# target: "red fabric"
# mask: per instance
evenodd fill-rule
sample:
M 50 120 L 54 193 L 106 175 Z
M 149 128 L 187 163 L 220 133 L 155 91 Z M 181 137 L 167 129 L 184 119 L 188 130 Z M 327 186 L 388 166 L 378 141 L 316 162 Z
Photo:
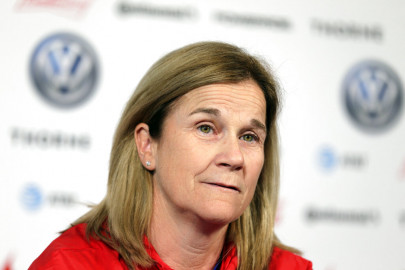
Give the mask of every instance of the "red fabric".
M 101 241 L 91 238 L 87 240 L 85 234 L 86 224 L 79 224 L 69 229 L 51 243 L 45 250 L 32 264 L 28 270 L 48 270 L 52 269 L 63 270 L 106 269 L 111 270 L 127 270 L 128 268 L 117 252 L 106 245 Z M 312 270 L 312 263 L 290 252 L 278 248 L 274 248 L 269 269 L 270 270 Z M 138 268 L 138 270 L 173 270 L 163 262 L 153 247 L 146 240 L 145 245 L 148 252 L 152 259 L 157 262 L 151 269 Z M 237 269 L 237 262 L 236 249 L 233 248 L 225 255 L 220 270 L 233 270 Z
M 124 262 L 120 258 L 118 252 L 110 248 L 101 241 L 90 238 L 88 242 L 85 234 L 86 224 L 80 224 L 69 229 L 52 242 L 36 260 L 32 264 L 29 268 L 31 270 L 54 270 L 64 270 L 105 269 L 118 270 L 128 269 Z
M 269 266 L 269 270 L 282 270 L 286 269 L 303 270 L 312 270 L 312 263 L 309 261 L 293 253 L 283 250 L 279 248 L 275 247 L 272 254 L 271 261 Z

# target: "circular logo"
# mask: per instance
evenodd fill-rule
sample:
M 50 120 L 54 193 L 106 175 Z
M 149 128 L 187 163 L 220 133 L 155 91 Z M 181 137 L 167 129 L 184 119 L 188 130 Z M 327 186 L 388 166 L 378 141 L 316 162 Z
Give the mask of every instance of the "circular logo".
M 402 107 L 403 99 L 403 88 L 400 80 L 396 73 L 388 66 L 381 62 L 377 61 L 365 61 L 357 64 L 349 71 L 344 79 L 343 87 L 344 101 L 347 111 L 353 121 L 361 128 L 366 131 L 373 132 L 380 132 L 385 130 L 398 119 Z
M 43 200 L 41 191 L 38 187 L 32 184 L 30 184 L 25 187 L 22 192 L 21 197 L 21 201 L 25 208 L 29 210 L 37 210 L 41 205 Z
M 318 155 L 318 161 L 322 169 L 323 168 L 325 170 L 330 170 L 334 168 L 336 166 L 337 162 L 337 158 L 335 153 L 332 148 L 328 147 L 325 147 L 321 149 Z
M 49 102 L 55 106 L 67 108 L 73 107 L 87 100 L 94 91 L 98 77 L 99 70 L 97 58 L 95 53 L 89 44 L 81 38 L 75 35 L 66 33 L 58 33 L 50 36 L 41 41 L 34 51 L 30 63 L 30 73 L 34 84 L 39 93 Z

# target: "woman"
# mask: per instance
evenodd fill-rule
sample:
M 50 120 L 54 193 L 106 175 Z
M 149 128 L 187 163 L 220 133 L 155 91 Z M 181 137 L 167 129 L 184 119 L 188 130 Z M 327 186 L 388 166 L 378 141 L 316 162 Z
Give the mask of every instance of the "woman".
M 276 122 L 279 104 L 276 82 L 261 62 L 237 47 L 220 42 L 203 42 L 190 45 L 169 53 L 153 65 L 141 81 L 125 109 L 116 132 L 112 148 L 107 195 L 101 202 L 79 219 L 47 248 L 29 269 L 280 269 L 313 269 L 310 262 L 296 255 L 278 241 L 273 231 L 277 201 L 279 177 L 278 146 Z

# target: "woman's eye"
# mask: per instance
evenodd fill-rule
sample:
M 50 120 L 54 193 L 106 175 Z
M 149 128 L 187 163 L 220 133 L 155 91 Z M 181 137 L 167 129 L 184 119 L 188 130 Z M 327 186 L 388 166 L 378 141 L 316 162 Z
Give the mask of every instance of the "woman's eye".
M 241 137 L 244 141 L 249 142 L 253 142 L 258 140 L 258 139 L 255 135 L 251 134 L 246 134 Z
M 211 131 L 212 133 L 212 128 L 210 126 L 206 125 L 201 125 L 203 126 L 199 126 L 198 128 L 202 133 L 209 134 Z

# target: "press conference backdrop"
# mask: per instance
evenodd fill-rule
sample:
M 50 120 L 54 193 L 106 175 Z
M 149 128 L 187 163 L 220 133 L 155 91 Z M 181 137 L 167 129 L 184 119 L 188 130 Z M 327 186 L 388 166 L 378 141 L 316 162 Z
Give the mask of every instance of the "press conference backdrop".
M 106 191 L 109 155 L 113 133 L 125 103 L 151 64 L 169 51 L 193 42 L 208 40 L 224 41 L 238 45 L 268 61 L 279 80 L 283 96 L 283 108 L 279 124 L 282 162 L 281 193 L 277 216 L 276 231 L 281 240 L 302 250 L 305 257 L 313 261 L 315 269 L 327 270 L 380 269 L 405 270 L 405 144 L 404 91 L 405 69 L 405 2 L 399 0 L 349 1 L 264 1 L 260 0 L 154 1 L 120 0 L 116 1 L 86 0 L 2 0 L 0 7 L 0 269 L 25 269 L 55 237 L 73 221 L 88 210 L 87 204 L 100 202 Z

